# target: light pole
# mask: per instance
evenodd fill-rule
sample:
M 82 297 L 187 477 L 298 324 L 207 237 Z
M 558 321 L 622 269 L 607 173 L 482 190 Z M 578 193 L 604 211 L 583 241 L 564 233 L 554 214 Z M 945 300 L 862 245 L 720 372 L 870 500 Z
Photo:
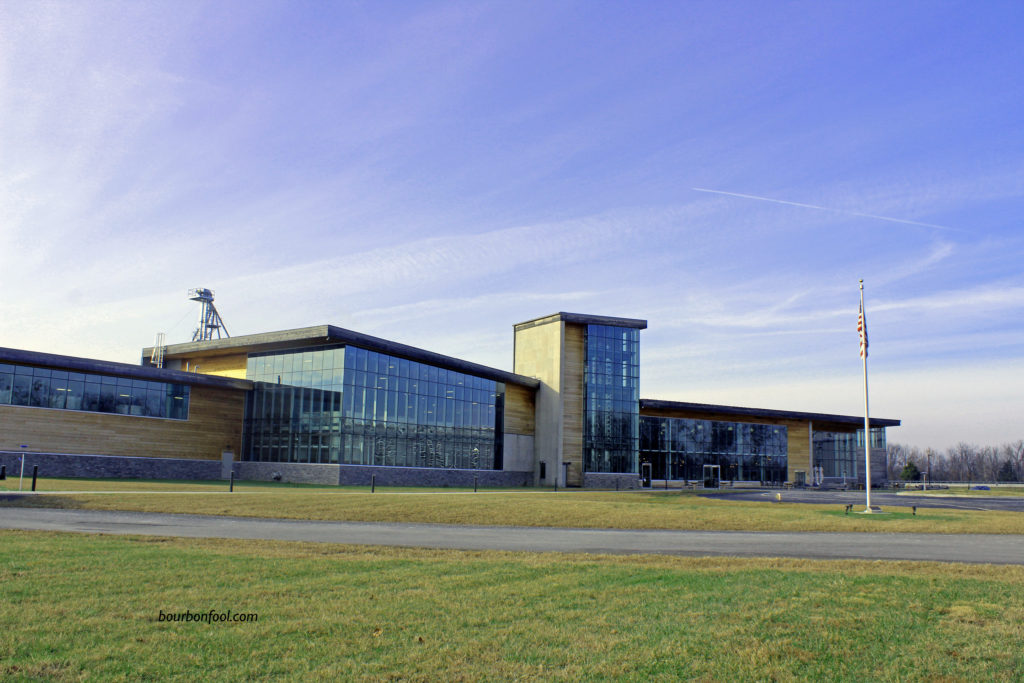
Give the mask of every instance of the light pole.
M 25 453 L 28 446 L 25 444 L 20 445 L 21 451 L 21 463 L 20 468 L 19 487 L 19 491 L 22 491 L 22 484 L 24 475 L 25 459 Z

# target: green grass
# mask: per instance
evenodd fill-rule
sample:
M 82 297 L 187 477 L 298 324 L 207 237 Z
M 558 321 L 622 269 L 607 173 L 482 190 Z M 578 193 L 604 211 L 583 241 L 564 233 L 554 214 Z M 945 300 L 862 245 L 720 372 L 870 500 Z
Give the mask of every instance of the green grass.
M 931 488 L 927 490 L 909 489 L 900 492 L 900 495 L 952 496 L 961 497 L 967 496 L 972 497 L 1017 497 L 1024 496 L 1024 485 L 991 485 L 990 490 L 976 490 L 972 487 L 962 486 L 952 486 L 942 489 Z
M 283 678 L 297 680 L 848 680 L 1017 680 L 1024 667 L 1024 568 L 910 563 L 587 556 L 382 549 L 276 542 L 137 538 L 10 531 L 0 533 L 0 678 L 18 680 L 233 680 Z M 257 623 L 212 624 L 159 622 L 158 613 L 209 610 L 258 613 Z
M 39 490 L 85 490 L 89 487 L 112 492 L 38 496 L 2 501 L 0 505 L 24 505 L 101 510 L 120 510 L 301 519 L 559 527 L 718 530 L 818 531 L 1024 534 L 1024 515 L 1014 512 L 919 508 L 915 517 L 909 507 L 887 507 L 888 515 L 844 515 L 845 505 L 787 504 L 785 491 L 781 503 L 771 503 L 708 499 L 686 492 L 553 491 L 535 489 L 463 491 L 448 489 L 380 489 L 371 495 L 367 488 L 297 486 L 268 483 L 246 483 L 228 494 L 224 482 L 155 482 L 59 480 L 41 480 Z

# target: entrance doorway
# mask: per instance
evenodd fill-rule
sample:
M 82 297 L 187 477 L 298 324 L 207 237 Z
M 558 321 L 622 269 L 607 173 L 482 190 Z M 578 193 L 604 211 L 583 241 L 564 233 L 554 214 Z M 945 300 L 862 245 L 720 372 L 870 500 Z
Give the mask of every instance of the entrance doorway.
M 705 464 L 703 467 L 703 472 L 704 488 L 712 488 L 717 489 L 720 485 L 720 466 Z
M 643 488 L 651 488 L 652 484 L 652 464 L 649 462 L 643 462 L 641 465 L 641 484 Z

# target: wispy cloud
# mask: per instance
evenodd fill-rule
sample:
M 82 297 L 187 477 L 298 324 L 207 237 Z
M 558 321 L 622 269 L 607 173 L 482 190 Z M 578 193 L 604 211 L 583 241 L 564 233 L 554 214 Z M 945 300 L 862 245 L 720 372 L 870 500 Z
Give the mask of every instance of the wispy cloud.
M 963 232 L 963 229 L 929 223 L 916 221 L 849 210 L 797 202 L 754 195 L 711 189 L 692 187 L 693 191 L 734 197 L 816 210 L 895 223 L 931 228 L 946 231 Z

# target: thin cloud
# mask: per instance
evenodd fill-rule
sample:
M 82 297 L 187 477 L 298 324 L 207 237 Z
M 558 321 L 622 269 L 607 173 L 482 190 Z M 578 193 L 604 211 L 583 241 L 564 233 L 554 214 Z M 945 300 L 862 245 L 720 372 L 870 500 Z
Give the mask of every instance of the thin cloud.
M 753 195 L 703 188 L 692 187 L 693 191 L 708 193 L 773 203 L 860 217 L 895 223 L 904 224 L 956 232 L 966 232 L 961 229 L 947 226 L 879 215 L 821 206 Z

